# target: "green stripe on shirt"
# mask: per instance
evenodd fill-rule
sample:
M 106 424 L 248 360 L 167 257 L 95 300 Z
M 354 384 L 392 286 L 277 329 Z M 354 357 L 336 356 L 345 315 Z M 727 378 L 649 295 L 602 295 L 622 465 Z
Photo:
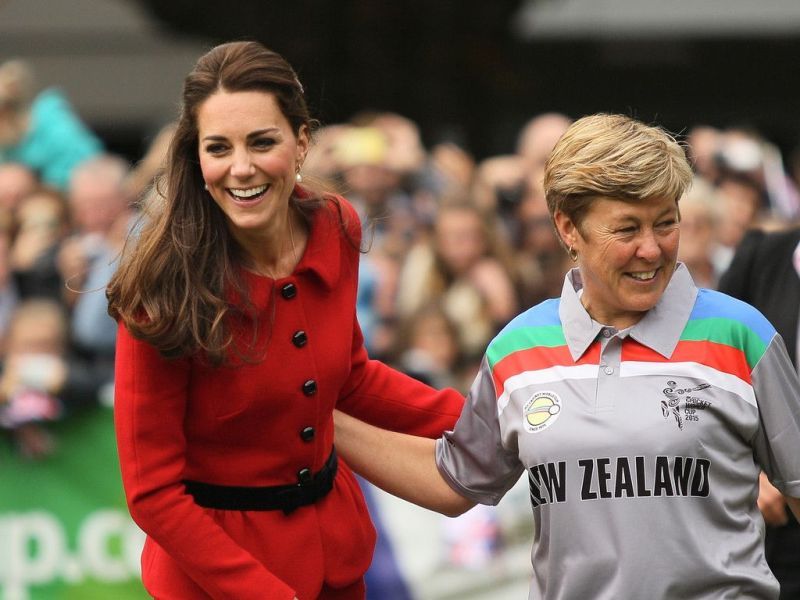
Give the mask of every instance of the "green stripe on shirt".
M 566 342 L 561 325 L 552 326 L 524 327 L 506 332 L 491 342 L 486 353 L 489 364 L 492 367 L 505 357 L 514 352 L 540 346 L 553 347 L 565 345 Z
M 740 350 L 744 353 L 751 371 L 765 353 L 767 347 L 758 335 L 740 321 L 724 318 L 704 318 L 689 320 L 681 335 L 680 340 L 689 341 L 707 341 L 727 345 Z

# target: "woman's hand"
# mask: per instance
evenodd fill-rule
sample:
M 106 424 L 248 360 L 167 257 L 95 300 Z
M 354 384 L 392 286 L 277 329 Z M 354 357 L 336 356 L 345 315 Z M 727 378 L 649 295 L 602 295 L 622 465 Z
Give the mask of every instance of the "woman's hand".
M 766 524 L 773 526 L 785 525 L 788 521 L 788 517 L 786 511 L 786 501 L 782 493 L 770 483 L 765 474 L 762 471 L 759 477 L 759 494 L 757 504 L 762 514 Z

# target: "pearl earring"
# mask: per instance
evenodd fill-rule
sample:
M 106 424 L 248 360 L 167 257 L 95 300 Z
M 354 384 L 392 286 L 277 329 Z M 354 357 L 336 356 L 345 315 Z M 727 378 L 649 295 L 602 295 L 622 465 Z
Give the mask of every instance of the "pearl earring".
M 209 189 L 207 184 L 204 184 L 204 188 L 207 192 L 208 190 Z
M 302 183 L 303 179 L 303 178 L 300 172 L 298 171 L 296 174 L 295 178 L 297 183 Z

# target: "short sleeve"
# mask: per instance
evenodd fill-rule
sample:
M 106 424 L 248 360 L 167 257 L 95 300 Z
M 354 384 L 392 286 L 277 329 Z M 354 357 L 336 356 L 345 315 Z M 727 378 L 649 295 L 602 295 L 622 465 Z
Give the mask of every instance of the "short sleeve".
M 784 494 L 794 497 L 800 497 L 800 382 L 788 356 L 782 339 L 779 334 L 775 334 L 763 355 L 752 371 L 752 381 L 759 409 L 759 428 L 754 439 L 754 448 L 756 459 L 773 484 Z
M 523 467 L 516 453 L 510 451 L 503 446 L 498 414 L 496 393 L 488 362 L 484 356 L 477 376 L 472 385 L 463 410 L 452 432 L 446 432 L 436 443 L 436 463 L 441 474 L 451 487 L 461 495 L 478 503 L 495 505 L 520 477 Z

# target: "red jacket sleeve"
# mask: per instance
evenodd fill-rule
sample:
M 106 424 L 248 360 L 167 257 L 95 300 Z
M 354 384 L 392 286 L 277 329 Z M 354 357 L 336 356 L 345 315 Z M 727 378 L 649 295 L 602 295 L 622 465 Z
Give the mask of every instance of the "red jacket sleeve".
M 292 600 L 295 592 L 234 541 L 185 491 L 182 481 L 185 462 L 185 440 L 183 425 L 187 402 L 190 367 L 188 360 L 167 361 L 149 344 L 134 339 L 124 326 L 120 325 L 117 340 L 115 387 L 115 425 L 122 477 L 130 512 L 136 523 L 179 564 L 182 569 L 212 597 L 245 600 L 269 598 Z
M 464 403 L 464 396 L 454 389 L 436 390 L 378 361 L 369 359 L 357 319 L 354 315 L 351 351 L 351 371 L 348 379 L 341 391 L 336 407 L 355 417 L 385 429 L 427 437 L 439 437 L 443 431 L 452 429 L 459 416 Z M 347 234 L 359 247 L 361 240 L 361 226 L 357 211 L 344 199 L 339 197 L 338 201 L 343 213 Z M 360 254 L 357 250 L 352 256 L 353 284 L 357 286 L 357 274 Z
M 363 341 L 363 336 L 356 320 L 354 320 L 350 377 L 336 407 L 357 418 L 382 428 L 420 436 L 437 438 L 445 431 L 453 429 L 464 403 L 464 396 L 454 389 L 437 390 L 378 361 L 369 359 Z

